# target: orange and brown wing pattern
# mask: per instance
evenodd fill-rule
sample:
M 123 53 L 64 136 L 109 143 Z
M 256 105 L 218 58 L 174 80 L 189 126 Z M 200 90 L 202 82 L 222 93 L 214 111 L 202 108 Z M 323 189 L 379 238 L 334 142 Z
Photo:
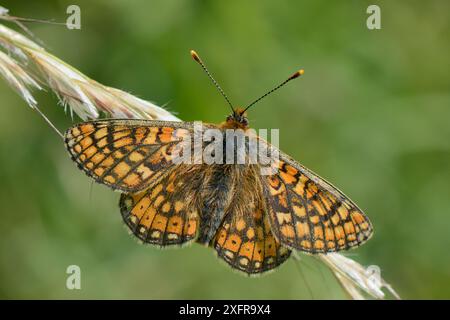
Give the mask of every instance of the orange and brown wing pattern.
M 183 177 L 184 172 L 180 172 L 179 168 L 171 169 L 169 173 L 144 192 L 133 194 L 121 194 L 120 207 L 123 220 L 135 236 L 145 243 L 149 243 L 163 247 L 170 245 L 180 245 L 195 239 L 197 235 L 198 225 L 198 210 L 186 201 L 186 195 L 183 191 L 187 182 Z
M 95 180 L 112 188 L 127 192 L 136 192 L 146 189 L 159 177 L 163 174 L 163 170 L 173 165 L 173 156 L 174 150 L 184 138 L 189 135 L 191 128 L 189 123 L 158 121 L 132 120 L 101 120 L 81 123 L 68 129 L 65 134 L 65 143 L 72 159 L 77 163 L 78 167 Z
M 267 203 L 272 231 L 281 243 L 289 247 L 311 253 L 323 253 L 339 251 L 358 246 L 368 240 L 372 234 L 372 226 L 366 215 L 348 198 L 326 181 L 288 157 L 282 155 L 278 165 L 279 173 L 265 177 L 267 182 L 265 186 Z
M 226 261 L 232 268 L 246 273 L 249 275 L 262 273 L 276 268 L 289 258 L 291 251 L 280 244 L 271 231 L 267 215 L 260 205 L 252 211 L 239 216 L 231 212 L 225 216 L 221 226 L 218 230 L 213 244 L 219 257 Z

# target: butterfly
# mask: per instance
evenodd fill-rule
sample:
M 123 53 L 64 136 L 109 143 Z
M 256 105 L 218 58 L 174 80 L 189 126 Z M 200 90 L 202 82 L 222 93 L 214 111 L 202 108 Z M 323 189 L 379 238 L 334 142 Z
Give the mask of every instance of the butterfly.
M 273 173 L 262 175 L 259 164 L 207 163 L 180 163 L 175 160 L 184 142 L 193 140 L 195 136 L 194 123 L 152 120 L 110 119 L 85 122 L 73 126 L 65 132 L 65 144 L 72 159 L 82 171 L 99 183 L 121 192 L 119 208 L 124 222 L 135 236 L 143 242 L 162 247 L 183 245 L 194 241 L 214 248 L 218 256 L 235 269 L 250 275 L 260 274 L 278 267 L 289 258 L 292 250 L 297 250 L 311 254 L 323 254 L 345 250 L 359 246 L 371 237 L 373 230 L 371 222 L 358 206 L 334 186 L 281 151 Z M 232 112 L 222 124 L 205 124 L 203 130 L 213 129 L 223 134 L 230 129 L 241 129 L 245 137 L 250 130 L 246 111 L 253 103 L 245 109 L 232 107 Z M 301 70 L 277 87 L 273 91 L 302 74 Z M 193 57 L 211 76 L 196 53 L 192 52 Z M 228 102 L 230 102 L 217 83 L 213 81 Z M 274 146 L 257 138 L 273 150 Z M 240 152 L 236 147 L 228 151 L 234 153 Z M 201 146 L 206 149 L 209 144 L 203 141 Z

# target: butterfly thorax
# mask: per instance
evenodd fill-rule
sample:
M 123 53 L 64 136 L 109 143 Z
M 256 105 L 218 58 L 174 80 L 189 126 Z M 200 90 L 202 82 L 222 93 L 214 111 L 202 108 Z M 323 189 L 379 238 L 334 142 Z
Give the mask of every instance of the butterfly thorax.
M 226 121 L 220 124 L 220 127 L 224 129 L 241 129 L 245 131 L 245 130 L 249 129 L 249 123 L 246 112 L 242 109 L 241 108 L 237 108 L 233 113 L 226 118 Z

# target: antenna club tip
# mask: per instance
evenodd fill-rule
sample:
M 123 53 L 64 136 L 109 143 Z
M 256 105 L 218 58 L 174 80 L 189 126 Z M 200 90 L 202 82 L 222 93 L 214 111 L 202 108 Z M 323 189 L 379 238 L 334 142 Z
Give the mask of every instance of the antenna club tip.
M 190 53 L 192 57 L 195 61 L 200 62 L 200 58 L 198 54 L 195 52 L 197 51 L 191 50 Z
M 299 70 L 292 75 L 289 79 L 290 80 L 294 79 L 304 74 L 304 69 L 301 69 Z

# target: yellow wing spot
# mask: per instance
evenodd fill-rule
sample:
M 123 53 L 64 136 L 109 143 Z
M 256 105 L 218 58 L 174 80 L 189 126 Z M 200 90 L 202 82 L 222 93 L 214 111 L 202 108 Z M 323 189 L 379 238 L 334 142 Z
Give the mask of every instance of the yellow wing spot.
M 158 184 L 158 185 L 154 187 L 151 193 L 150 198 L 153 199 L 162 191 L 163 187 L 163 185 L 162 184 Z
M 178 213 L 182 210 L 184 206 L 183 202 L 179 201 L 176 201 L 174 207 L 176 213 Z
M 145 210 L 144 215 L 140 220 L 140 223 L 148 228 L 150 227 L 156 214 L 156 211 L 154 207 L 150 206 Z
M 154 205 L 156 208 L 159 207 L 159 206 L 165 198 L 163 195 L 159 195 L 154 202 Z
M 140 153 L 135 151 L 133 152 L 129 155 L 129 157 L 130 161 L 134 162 L 138 162 L 143 160 L 144 158 L 144 156 Z
M 138 220 L 139 219 L 135 216 L 131 215 L 129 218 L 130 221 L 134 224 L 136 224 Z
M 321 201 L 324 205 L 327 211 L 330 211 L 332 206 L 332 202 L 330 201 L 328 197 L 325 196 L 324 191 L 320 193 L 319 192 L 319 197 Z
M 281 225 L 285 223 L 290 223 L 292 220 L 291 214 L 289 213 L 277 212 L 276 214 L 278 222 Z
M 325 228 L 325 239 L 329 241 L 334 241 L 334 233 L 332 229 L 328 227 L 329 228 Z
M 242 219 L 241 219 L 237 221 L 236 224 L 236 229 L 239 231 L 243 230 L 246 226 L 246 224 L 244 220 Z
M 341 205 L 338 209 L 338 212 L 342 220 L 346 220 L 348 215 L 348 211 L 345 207 Z
M 248 239 L 253 239 L 254 235 L 255 237 L 255 232 L 253 228 L 250 227 L 250 229 L 249 227 L 246 233 Z
M 168 223 L 167 231 L 172 233 L 181 234 L 182 230 L 182 225 L 183 221 L 181 217 L 179 216 L 172 216 L 169 220 L 169 225 Z
M 196 220 L 189 220 L 187 224 L 185 225 L 185 229 L 184 233 L 185 233 L 190 236 L 195 234 L 196 230 L 197 222 Z
M 115 160 L 114 159 L 111 155 L 107 157 L 101 164 L 101 166 L 105 167 L 106 168 L 107 168 L 113 165 Z
M 255 245 L 255 247 L 253 256 L 253 260 L 256 261 L 262 262 L 263 260 L 263 256 L 264 242 L 262 241 L 258 241 Z M 256 262 L 255 265 L 256 267 Z
M 87 148 L 84 152 L 85 155 L 89 158 L 93 156 L 98 150 L 95 146 L 91 146 Z
M 286 237 L 289 238 L 294 238 L 295 236 L 294 228 L 290 225 L 282 225 L 280 229 L 282 234 Z
M 169 212 L 171 207 L 171 204 L 168 202 L 166 202 L 162 207 L 162 211 L 165 213 Z
M 88 134 L 94 131 L 95 129 L 93 125 L 94 124 L 89 123 L 85 123 L 80 126 L 81 132 L 84 134 Z
M 104 128 L 102 128 L 96 131 L 94 135 L 97 140 L 99 140 L 104 137 L 108 134 L 108 130 L 105 126 Z
M 122 177 L 126 175 L 130 170 L 131 169 L 129 165 L 127 163 L 123 162 L 119 162 L 114 169 L 114 170 L 118 177 Z
M 80 153 L 82 150 L 81 146 L 78 144 L 76 144 L 73 148 L 76 153 Z
M 76 137 L 81 133 L 79 129 L 76 127 L 71 130 L 73 136 Z
M 79 144 L 81 145 L 82 149 L 85 149 L 93 143 L 93 141 L 91 137 L 85 137 L 85 138 L 81 140 Z
M 354 226 L 352 222 L 348 222 L 344 224 L 344 229 L 347 234 L 351 234 L 355 233 L 355 231 Z
M 157 231 L 153 231 L 151 234 L 151 238 L 152 238 L 156 239 L 160 237 L 161 233 L 162 232 L 155 230 Z
M 227 234 L 225 230 L 223 229 L 222 229 L 219 231 L 217 243 L 222 247 L 224 242 L 225 242 L 226 236 Z
M 296 215 L 300 217 L 305 217 L 306 215 L 306 211 L 304 207 L 302 206 L 298 207 L 300 206 L 293 206 L 293 210 Z
M 104 138 L 103 138 L 98 141 L 97 141 L 96 145 L 100 148 L 104 148 L 107 144 L 108 142 L 106 137 Z
M 243 243 L 239 252 L 239 255 L 244 256 L 245 256 L 250 259 L 252 259 L 253 251 L 254 251 L 255 243 L 253 242 L 247 242 Z
M 298 236 L 301 238 L 305 237 L 309 237 L 310 235 L 309 227 L 307 223 L 305 222 L 297 222 L 296 224 L 296 228 Z
M 173 137 L 172 139 L 172 132 L 165 132 L 167 133 L 163 133 L 159 135 L 159 138 L 162 143 L 167 143 L 171 141 L 172 141 Z M 170 129 L 172 128 L 168 128 L 166 129 Z
M 105 170 L 105 169 L 101 167 L 97 167 L 94 171 L 94 173 L 98 176 L 104 175 L 103 174 Z
M 113 184 L 117 181 L 116 180 L 113 176 L 109 175 L 105 177 L 104 180 L 109 183 Z
M 241 243 L 241 239 L 238 235 L 234 234 L 230 235 L 229 236 L 224 247 L 229 250 L 234 251 L 232 252 L 237 252 L 239 248 Z
M 331 221 L 332 221 L 334 225 L 338 225 L 340 221 L 340 218 L 338 214 L 337 213 L 335 214 L 331 217 Z
M 143 216 L 150 204 L 150 199 L 147 198 L 149 197 L 143 197 L 143 198 L 139 200 L 135 207 L 133 208 L 131 213 L 136 216 L 140 219 Z
M 175 186 L 173 182 L 172 182 L 168 184 L 166 188 L 166 191 L 172 193 L 175 191 Z
M 295 177 L 296 176 L 291 175 L 291 174 L 280 171 L 279 175 L 280 175 L 283 181 L 288 184 L 292 184 L 296 182 L 297 181 Z
M 154 229 L 157 229 L 161 231 L 164 231 L 166 227 L 167 221 L 168 219 L 165 217 L 159 214 L 157 214 L 154 219 L 151 226 L 153 230 Z
M 106 156 L 102 153 L 96 153 L 91 159 L 91 161 L 95 163 L 95 164 L 99 164 L 105 157 Z
M 361 213 L 357 211 L 353 211 L 351 214 L 352 219 L 356 224 L 360 224 L 366 221 L 365 220 L 365 219 Z
M 314 247 L 319 250 L 322 250 L 324 247 L 324 242 L 321 240 L 316 240 L 314 243 Z
M 267 238 L 265 244 L 265 255 L 272 256 L 276 256 L 276 247 L 275 240 L 272 236 L 271 238 Z
M 360 224 L 361 228 L 364 230 L 368 230 L 369 228 L 369 224 L 366 222 L 364 222 Z
M 119 150 L 117 150 L 113 152 L 113 156 L 117 159 L 119 159 L 123 158 L 124 154 Z
M 336 226 L 334 229 L 336 238 L 339 239 L 343 239 L 345 237 L 344 228 L 343 230 L 342 226 Z
M 319 223 L 320 219 L 319 216 L 315 215 L 316 216 L 312 216 L 310 217 L 310 221 L 314 224 L 315 224 Z
M 323 231 L 321 226 L 316 226 L 318 227 L 314 227 L 314 237 L 317 239 L 323 239 Z
M 248 261 L 250 261 L 246 258 L 240 258 L 239 262 L 240 262 L 241 265 L 246 266 L 248 265 Z
M 132 173 L 128 175 L 123 180 L 123 182 L 128 186 L 134 186 L 139 184 L 141 180 L 140 179 L 138 175 L 134 173 Z
M 328 215 L 327 214 L 327 212 L 319 201 L 316 200 L 312 201 L 312 202 L 318 213 L 322 216 Z
M 227 258 L 233 259 L 234 257 L 234 253 L 228 250 L 225 251 L 225 256 L 229 257 Z
M 308 240 L 302 240 L 300 243 L 300 244 L 303 248 L 310 249 L 311 247 L 311 242 Z
M 133 140 L 131 138 L 127 137 L 128 138 L 123 138 L 114 142 L 114 148 L 120 148 L 129 145 L 133 143 Z

